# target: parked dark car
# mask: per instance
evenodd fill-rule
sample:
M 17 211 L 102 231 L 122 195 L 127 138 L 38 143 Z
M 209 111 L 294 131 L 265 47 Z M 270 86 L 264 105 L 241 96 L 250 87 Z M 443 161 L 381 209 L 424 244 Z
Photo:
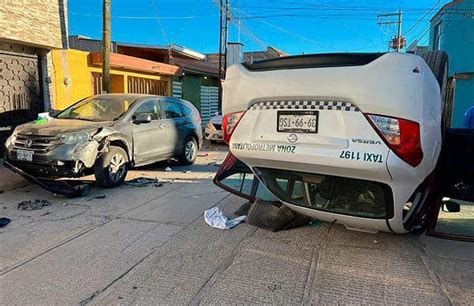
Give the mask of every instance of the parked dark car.
M 94 173 L 98 184 L 104 187 L 115 187 L 123 182 L 130 167 L 145 165 L 174 158 L 184 165 L 194 164 L 198 150 L 202 144 L 202 131 L 199 111 L 189 102 L 176 98 L 150 95 L 124 94 L 105 94 L 90 97 L 79 101 L 53 117 L 24 124 L 17 127 L 12 135 L 5 143 L 5 161 L 30 174 L 45 177 L 78 177 Z

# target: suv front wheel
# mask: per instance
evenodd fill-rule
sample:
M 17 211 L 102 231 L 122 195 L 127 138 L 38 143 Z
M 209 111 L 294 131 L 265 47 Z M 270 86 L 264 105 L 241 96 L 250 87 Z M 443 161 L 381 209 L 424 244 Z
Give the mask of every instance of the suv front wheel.
M 127 174 L 128 170 L 129 162 L 127 153 L 121 148 L 115 146 L 111 146 L 108 152 L 103 153 L 97 160 L 94 166 L 94 172 L 97 184 L 98 186 L 109 188 L 116 187 L 122 184 Z

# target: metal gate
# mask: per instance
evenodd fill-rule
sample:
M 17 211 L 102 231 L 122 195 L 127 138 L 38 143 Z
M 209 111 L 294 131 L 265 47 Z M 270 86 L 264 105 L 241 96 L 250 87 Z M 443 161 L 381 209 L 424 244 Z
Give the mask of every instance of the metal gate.
M 11 132 L 16 125 L 33 120 L 37 117 L 37 114 L 43 110 L 43 104 L 41 96 L 39 65 L 38 57 L 34 55 L 16 54 L 0 51 L 0 148 L 0 152 L 6 138 Z
M 178 98 L 182 98 L 182 84 L 181 82 L 173 81 L 172 84 L 172 96 Z
M 128 76 L 128 93 L 149 94 L 168 96 L 168 82 L 160 80 L 149 79 L 137 77 L 132 77 Z
M 201 113 L 202 125 L 205 126 L 210 119 L 210 118 L 214 116 L 217 111 L 218 113 L 218 87 L 201 86 Z

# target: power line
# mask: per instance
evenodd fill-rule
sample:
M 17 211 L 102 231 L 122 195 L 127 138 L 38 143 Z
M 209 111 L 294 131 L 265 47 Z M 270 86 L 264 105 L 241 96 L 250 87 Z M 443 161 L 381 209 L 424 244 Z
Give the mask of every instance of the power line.
M 333 14 L 335 15 L 328 14 L 324 15 L 310 14 L 276 14 L 272 15 L 271 14 L 267 15 L 250 15 L 246 17 L 242 17 L 239 19 L 245 20 L 258 19 L 279 18 L 296 17 L 294 18 L 327 19 L 332 19 L 337 20 L 341 19 L 346 20 L 364 20 L 371 21 L 376 20 L 376 16 L 370 17 L 357 17 L 357 15 L 347 15 Z M 202 19 L 220 17 L 217 15 L 198 15 L 194 16 L 159 16 L 160 20 L 175 20 L 198 19 Z M 137 16 L 118 15 L 110 17 L 113 19 L 119 19 L 142 20 L 156 20 L 157 16 Z M 79 13 L 73 12 L 68 13 L 74 15 L 87 17 L 102 18 L 102 16 L 97 14 Z M 474 19 L 466 21 L 453 20 L 452 22 L 465 22 L 474 21 Z M 405 17 L 404 21 L 418 21 L 418 19 L 406 19 Z M 460 15 L 466 15 L 465 13 Z
M 259 22 L 266 25 L 271 27 L 278 31 L 286 34 L 290 36 L 298 39 L 302 41 L 308 42 L 316 45 L 320 45 L 321 43 L 309 38 L 303 36 L 292 32 L 284 28 L 278 26 L 267 21 L 262 19 L 258 19 Z M 242 17 L 242 13 L 245 16 L 249 16 L 249 15 L 233 6 L 232 9 L 234 11 L 238 11 L 240 15 L 236 18 L 240 21 Z M 324 44 L 327 46 L 329 45 Z
M 436 8 L 441 1 L 442 0 L 438 0 L 428 12 L 423 16 L 413 25 L 404 33 L 404 36 L 412 30 L 419 24 Z
M 389 11 L 399 9 L 397 8 L 380 8 L 358 7 L 342 7 L 332 6 L 328 7 L 314 6 L 306 6 L 302 7 L 290 6 L 256 6 L 242 5 L 240 6 L 234 6 L 232 7 L 243 8 L 259 9 L 270 10 L 293 10 L 316 11 L 355 11 L 358 13 L 363 12 L 367 12 L 371 13 L 376 12 Z M 428 12 L 432 11 L 432 8 L 405 8 L 403 12 L 407 13 L 420 14 L 418 13 Z M 469 12 L 473 9 L 456 8 L 452 11 L 459 12 Z
M 220 17 L 217 15 L 198 15 L 194 16 L 166 16 L 158 17 L 162 20 L 177 20 L 194 19 Z M 133 16 L 121 15 L 117 15 L 115 16 L 111 16 L 112 19 L 121 19 L 142 20 L 155 20 L 158 18 L 155 16 Z M 102 18 L 102 15 L 95 14 L 81 13 L 71 12 L 68 14 L 74 15 L 88 17 Z
M 157 23 L 159 24 L 163 38 L 164 38 L 167 44 L 169 44 L 169 42 L 167 34 L 161 21 L 159 16 L 157 7 L 156 2 L 156 0 L 152 0 L 152 2 L 151 2 L 154 15 L 155 15 Z

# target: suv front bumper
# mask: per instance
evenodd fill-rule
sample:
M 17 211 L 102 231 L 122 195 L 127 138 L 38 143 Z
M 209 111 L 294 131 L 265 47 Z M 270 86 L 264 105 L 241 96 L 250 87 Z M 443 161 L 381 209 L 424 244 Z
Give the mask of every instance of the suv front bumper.
M 12 144 L 7 145 L 5 149 L 5 161 L 7 161 L 12 165 L 29 173 L 44 176 L 55 176 L 76 177 L 83 176 L 85 169 L 92 168 L 98 155 L 100 146 L 97 141 L 93 140 L 85 143 L 75 144 L 61 144 L 46 152 L 37 152 L 33 151 L 32 160 L 28 161 L 19 159 L 17 153 L 18 149 Z

